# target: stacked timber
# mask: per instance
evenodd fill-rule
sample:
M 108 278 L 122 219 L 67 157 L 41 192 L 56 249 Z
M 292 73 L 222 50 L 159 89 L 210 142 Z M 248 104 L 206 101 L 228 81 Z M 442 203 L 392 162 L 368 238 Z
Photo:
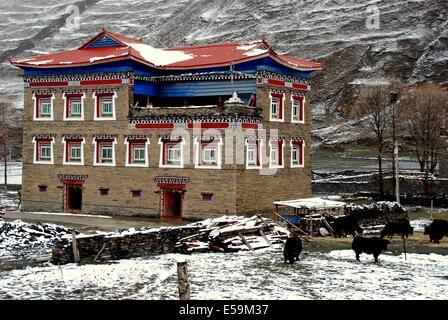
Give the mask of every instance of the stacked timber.
M 288 237 L 289 231 L 270 219 L 257 215 L 252 217 L 230 216 L 226 216 L 215 219 L 209 219 L 193 224 L 201 228 L 198 233 L 182 239 L 176 244 L 176 251 L 180 253 L 215 252 L 235 252 L 243 250 L 254 250 L 282 245 Z

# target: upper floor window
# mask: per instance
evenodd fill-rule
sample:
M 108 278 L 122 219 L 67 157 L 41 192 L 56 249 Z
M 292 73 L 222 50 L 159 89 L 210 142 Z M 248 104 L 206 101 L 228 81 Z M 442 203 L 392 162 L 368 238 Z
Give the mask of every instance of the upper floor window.
M 291 143 L 291 166 L 292 168 L 297 167 L 303 167 L 304 165 L 304 141 L 302 140 L 292 140 Z
M 54 116 L 53 115 L 53 107 L 54 95 L 52 94 L 33 94 L 33 99 L 35 102 L 34 112 L 34 116 L 33 119 L 37 121 L 49 121 L 53 120 Z
M 84 157 L 83 146 L 85 142 L 84 138 L 78 137 L 64 137 L 62 141 L 64 147 L 63 164 L 76 165 L 84 165 Z
M 147 137 L 126 137 L 125 141 L 127 153 L 126 160 L 126 166 L 130 166 L 145 167 L 149 166 L 148 156 L 148 152 L 149 140 Z
M 276 121 L 283 122 L 284 120 L 284 95 L 283 93 L 275 92 L 271 92 L 270 95 L 270 121 Z
M 35 137 L 34 139 L 33 137 L 34 149 L 34 153 L 33 162 L 35 163 L 50 164 L 54 164 L 53 151 L 54 138 L 39 138 Z
M 304 123 L 305 121 L 304 106 L 305 102 L 305 98 L 302 96 L 298 96 L 292 95 L 291 99 L 292 109 L 291 122 L 294 123 Z
M 195 167 L 200 168 L 221 169 L 221 149 L 222 143 L 219 137 L 208 137 L 206 138 L 197 138 L 195 141 L 195 148 L 196 146 L 195 155 Z
M 94 165 L 101 166 L 115 166 L 116 161 L 115 160 L 115 150 L 116 138 L 94 138 L 95 152 Z
M 249 169 L 256 169 L 261 167 L 261 142 L 263 142 L 259 139 L 249 139 L 247 140 L 246 141 L 246 168 Z
M 94 120 L 116 120 L 116 107 L 115 105 L 116 93 L 104 93 L 94 92 L 95 105 Z
M 278 139 L 274 139 L 270 141 L 270 168 L 282 168 L 284 167 L 283 162 L 283 149 L 284 145 L 283 140 Z
M 161 138 L 159 142 L 161 146 L 160 159 L 160 167 L 176 167 L 183 168 L 183 145 L 184 143 L 182 138 L 175 138 L 173 139 L 169 138 Z
M 84 120 L 84 95 L 83 93 L 79 94 L 71 94 L 65 93 L 64 96 L 65 101 L 64 116 L 64 120 L 76 121 L 77 120 Z

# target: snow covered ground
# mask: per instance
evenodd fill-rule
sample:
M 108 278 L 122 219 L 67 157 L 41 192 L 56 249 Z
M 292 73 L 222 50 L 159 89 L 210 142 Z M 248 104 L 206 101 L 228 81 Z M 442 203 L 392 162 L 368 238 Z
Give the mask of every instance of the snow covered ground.
M 448 256 L 435 254 L 428 255 L 408 253 L 406 262 L 403 255 L 382 254 L 378 264 L 373 263 L 373 256 L 361 255 L 361 262 L 356 262 L 353 250 L 338 250 L 327 253 L 311 252 L 304 252 L 301 261 L 292 265 L 284 264 L 281 250 L 266 249 L 261 251 L 223 254 L 214 253 L 198 254 L 187 256 L 192 299 L 368 299 L 448 299 Z M 0 299 L 178 299 L 176 260 L 185 256 L 169 254 L 149 258 L 125 260 L 105 265 L 87 265 L 79 266 L 72 264 L 59 267 L 48 264 L 43 266 L 0 272 Z

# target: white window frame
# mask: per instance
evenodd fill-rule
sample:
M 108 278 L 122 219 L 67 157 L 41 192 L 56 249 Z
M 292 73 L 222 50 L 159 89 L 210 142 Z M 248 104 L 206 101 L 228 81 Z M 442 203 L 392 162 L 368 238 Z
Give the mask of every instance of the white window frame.
M 66 156 L 66 152 L 69 151 L 71 152 L 71 150 L 67 150 L 67 149 L 69 145 L 70 139 L 66 140 L 66 137 L 63 137 L 62 141 L 63 147 L 63 165 L 73 165 L 84 166 L 84 150 L 85 138 L 82 138 L 82 141 L 80 142 L 81 146 L 80 151 L 81 149 L 81 160 L 78 162 L 67 161 Z M 95 151 L 96 153 L 96 148 Z
M 261 169 L 262 167 L 262 152 L 261 152 L 263 144 L 263 140 L 262 139 L 258 139 L 259 143 L 258 145 L 258 149 L 259 165 L 257 165 L 257 158 L 255 158 L 255 165 L 249 165 L 249 160 L 248 162 L 249 156 L 249 146 L 253 144 L 248 141 L 254 141 L 250 139 L 246 139 L 245 146 L 246 144 L 246 158 L 245 156 L 246 169 Z
M 149 167 L 149 151 L 150 139 L 146 137 L 138 140 L 146 140 L 145 144 L 144 142 L 145 148 L 144 146 L 145 151 L 144 158 L 145 162 L 143 163 L 130 163 L 129 161 L 129 157 L 131 150 L 131 146 L 133 139 L 126 138 L 124 144 L 125 142 L 126 148 L 126 155 L 125 166 L 130 167 Z
M 81 97 L 79 97 L 81 100 L 81 116 L 79 117 L 68 117 L 67 110 L 67 104 L 69 100 L 70 99 L 74 97 L 67 96 L 67 93 L 64 93 L 63 96 L 64 103 L 63 114 L 63 121 L 84 121 L 84 117 L 85 103 L 84 104 L 85 96 L 85 92 L 83 92 Z
M 110 163 L 106 163 L 98 162 L 99 152 L 102 151 L 96 148 L 99 148 L 97 140 L 97 138 L 95 138 L 93 139 L 94 149 L 94 156 L 93 165 L 96 166 L 116 166 L 116 161 L 115 146 L 117 143 L 116 138 L 111 139 L 112 147 L 112 162 Z
M 42 98 L 45 99 L 50 99 L 51 103 L 50 117 L 37 117 L 36 108 L 36 107 L 39 108 L 38 103 L 40 94 L 36 93 L 33 93 L 33 121 L 53 121 L 54 119 L 54 103 L 55 97 L 54 93 L 51 93 L 51 97 L 49 98 Z
M 297 97 L 297 95 L 293 95 L 291 97 L 291 123 L 297 123 L 304 124 L 305 122 L 305 96 L 302 96 L 302 108 L 300 108 L 300 105 L 299 100 L 295 100 L 294 97 L 295 96 Z M 297 104 L 298 110 L 298 118 L 296 121 L 294 118 L 294 105 Z M 300 120 L 300 111 L 302 111 L 302 119 L 304 120 Z
M 53 136 L 51 139 L 50 145 L 51 155 L 51 159 L 49 160 L 44 160 L 44 161 L 37 159 L 37 152 L 39 138 L 37 141 L 35 137 L 33 137 L 34 150 L 33 155 L 33 163 L 36 164 L 54 164 L 54 142 L 55 140 Z
M 93 113 L 94 111 L 94 121 L 112 121 L 116 120 L 116 103 L 117 93 L 116 91 L 110 96 L 112 100 L 112 116 L 110 117 L 98 117 L 97 114 L 98 103 L 98 99 L 102 97 L 101 93 L 94 92 L 93 94 L 94 104 Z
M 269 154 L 269 168 L 284 168 L 284 144 L 285 146 L 284 140 L 282 140 L 281 147 L 281 158 L 280 157 L 280 153 L 279 144 L 277 140 L 271 141 L 273 140 L 269 141 L 269 145 L 270 149 Z M 274 146 L 276 150 L 277 148 L 277 162 L 275 165 L 272 161 L 272 153 L 274 150 Z M 280 159 L 281 161 L 281 165 L 278 163 L 280 163 Z
M 163 162 L 163 158 L 165 150 L 165 144 L 168 143 L 175 143 L 173 142 L 165 142 L 161 141 L 164 139 L 160 138 L 159 137 L 160 152 L 159 163 L 159 167 L 162 168 L 183 168 L 184 166 L 184 156 L 185 158 L 184 151 L 185 139 L 183 138 L 177 144 L 180 149 L 180 164 L 177 165 L 173 164 L 164 164 Z M 168 156 L 168 151 L 167 153 L 167 158 Z
M 305 141 L 303 141 L 301 146 L 302 150 L 302 164 L 300 164 L 300 153 L 298 147 L 297 150 L 298 162 L 297 164 L 293 164 L 293 160 L 292 156 L 295 143 L 294 145 L 292 141 L 290 142 L 291 154 L 291 159 L 290 164 L 291 168 L 303 168 L 305 164 Z M 300 144 L 296 144 L 299 146 L 300 148 Z
M 279 112 L 281 106 L 282 106 L 282 110 L 281 115 L 282 113 L 282 118 L 273 118 L 272 110 L 272 106 L 274 99 L 276 100 L 279 98 L 275 97 L 275 99 L 272 95 L 273 93 L 275 94 L 276 92 L 269 91 L 269 102 L 270 100 L 269 107 L 269 118 L 271 122 L 284 122 L 285 116 L 285 93 L 282 93 L 282 99 L 281 103 L 279 100 L 278 105 L 278 111 L 276 112 Z
M 223 143 L 221 138 L 217 139 L 210 144 L 212 145 L 208 145 L 204 148 L 202 148 L 202 143 L 200 137 L 194 140 L 195 167 L 195 168 L 204 169 L 222 169 L 222 147 Z M 205 157 L 205 149 L 214 149 L 216 158 L 216 164 L 207 164 L 205 160 L 202 160 L 203 157 Z M 203 162 L 206 164 L 201 164 Z

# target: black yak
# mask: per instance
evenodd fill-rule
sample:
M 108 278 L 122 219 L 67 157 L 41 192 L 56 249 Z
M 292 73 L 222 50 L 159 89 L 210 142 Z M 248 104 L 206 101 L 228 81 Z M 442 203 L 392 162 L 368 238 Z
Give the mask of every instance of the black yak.
M 410 224 L 410 220 L 406 218 L 405 218 L 400 219 L 400 220 L 392 222 L 387 222 L 380 235 L 381 239 L 387 236 L 391 239 L 396 234 L 401 235 L 403 239 L 408 238 L 409 234 L 412 235 L 413 233 L 413 229 L 414 229 Z
M 364 233 L 362 229 L 359 225 L 356 217 L 354 216 L 343 216 L 341 217 L 337 217 L 334 221 L 332 225 L 334 237 L 339 237 L 339 239 L 342 235 L 346 236 L 350 233 L 354 238 L 356 234 L 356 233 L 360 234 Z
M 390 242 L 390 241 L 376 237 L 365 238 L 363 237 L 354 237 L 352 244 L 352 248 L 356 254 L 356 258 L 359 262 L 361 253 L 373 254 L 376 263 L 378 261 L 378 257 L 381 253 L 383 251 L 387 250 L 387 246 Z
M 299 256 L 302 250 L 302 242 L 300 238 L 296 236 L 292 236 L 287 239 L 285 245 L 284 250 L 284 254 L 285 264 L 288 260 L 293 265 L 294 261 L 299 260 Z
M 434 219 L 430 226 L 425 226 L 424 233 L 425 235 L 429 235 L 430 239 L 430 242 L 433 242 L 439 244 L 439 242 L 444 236 L 448 236 L 448 221 L 446 220 L 438 219 Z

